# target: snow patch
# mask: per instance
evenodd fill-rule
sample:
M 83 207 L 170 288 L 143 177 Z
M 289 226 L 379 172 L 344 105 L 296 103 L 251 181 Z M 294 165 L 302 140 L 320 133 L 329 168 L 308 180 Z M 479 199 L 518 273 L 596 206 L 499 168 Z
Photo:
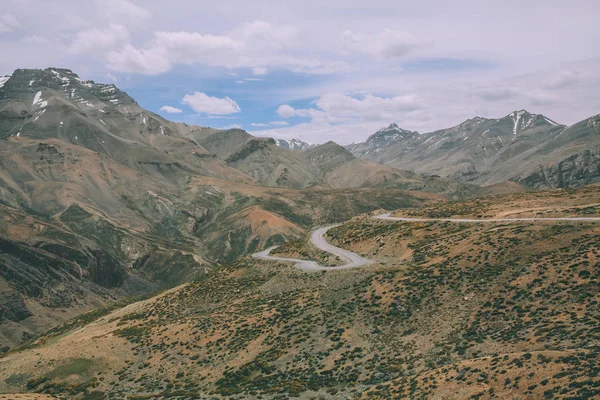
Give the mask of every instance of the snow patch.
M 101 119 L 98 120 L 104 125 L 106 125 L 106 123 Z
M 35 96 L 33 101 L 32 106 L 36 106 L 37 105 L 41 108 L 45 108 L 48 104 L 46 100 L 45 102 L 42 98 L 42 92 L 40 91 L 38 91 Z
M 544 116 L 544 119 L 549 123 L 553 125 L 558 126 L 559 124 L 555 122 Z
M 513 130 L 513 135 L 517 135 L 518 133 L 519 124 L 522 117 L 525 113 L 524 109 L 519 111 L 516 111 L 512 113 L 513 123 L 514 123 Z
M 40 112 L 42 113 L 39 113 L 33 121 L 34 122 L 35 122 L 44 114 L 46 110 L 44 109 Z
M 10 79 L 11 76 L 0 76 L 0 88 L 2 88 L 6 82 Z

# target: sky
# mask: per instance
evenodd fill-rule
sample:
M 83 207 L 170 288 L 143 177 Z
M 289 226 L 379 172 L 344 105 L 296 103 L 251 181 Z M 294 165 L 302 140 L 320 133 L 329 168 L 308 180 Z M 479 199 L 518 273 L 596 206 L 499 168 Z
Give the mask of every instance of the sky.
M 114 84 L 134 97 L 142 107 L 175 121 L 218 128 L 240 127 L 255 135 L 322 143 L 331 140 L 344 144 L 361 141 L 380 128 L 395 122 L 402 128 L 424 132 L 450 127 L 475 116 L 498 118 L 522 108 L 568 125 L 600 113 L 600 2 L 596 0 L 489 0 L 485 2 L 470 0 L 422 0 L 418 1 L 378 0 L 229 1 L 155 0 L 3 0 L 0 11 L 0 75 L 9 75 L 17 68 L 68 67 L 85 79 Z

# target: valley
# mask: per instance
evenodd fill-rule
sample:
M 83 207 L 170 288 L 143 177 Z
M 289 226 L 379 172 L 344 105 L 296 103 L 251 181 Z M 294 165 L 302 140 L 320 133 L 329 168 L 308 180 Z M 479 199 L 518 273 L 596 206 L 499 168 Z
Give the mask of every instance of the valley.
M 496 221 L 492 223 L 459 223 L 439 221 L 391 221 L 372 218 L 381 212 L 362 215 L 329 230 L 322 236 L 332 245 L 372 260 L 372 264 L 360 268 L 309 272 L 295 268 L 292 263 L 247 257 L 215 269 L 200 278 L 152 298 L 84 318 L 55 329 L 0 359 L 0 374 L 11 379 L 0 384 L 0 391 L 13 392 L 24 390 L 73 397 L 93 395 L 208 398 L 213 395 L 228 398 L 395 398 L 400 397 L 489 398 L 519 395 L 532 398 L 597 396 L 598 313 L 597 302 L 599 211 L 600 186 L 498 196 L 403 209 L 391 215 L 498 217 L 497 210 L 510 210 L 509 215 L 549 215 L 548 221 Z M 295 241 L 282 245 L 281 251 L 301 251 Z M 563 221 L 551 218 L 596 218 Z
M 116 86 L 82 80 L 71 70 L 52 68 L 41 70 L 17 70 L 0 85 L 0 303 L 0 393 L 74 399 L 143 398 L 320 399 L 405 398 L 597 397 L 598 313 L 598 236 L 600 232 L 600 179 L 596 168 L 597 116 L 568 127 L 539 114 L 517 111 L 499 119 L 473 118 L 453 128 L 422 134 L 390 125 L 363 142 L 343 147 L 332 141 L 321 144 L 254 136 L 239 128 L 222 129 L 172 122 L 147 110 Z

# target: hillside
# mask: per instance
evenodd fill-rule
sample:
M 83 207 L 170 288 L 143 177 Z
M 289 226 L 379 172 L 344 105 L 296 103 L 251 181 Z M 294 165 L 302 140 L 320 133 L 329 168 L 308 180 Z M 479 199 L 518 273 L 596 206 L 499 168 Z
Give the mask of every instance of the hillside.
M 229 166 L 247 175 L 260 185 L 296 188 L 352 188 L 385 187 L 409 190 L 423 191 L 461 197 L 477 192 L 478 188 L 437 177 L 427 176 L 358 159 L 347 150 L 333 142 L 312 146 L 304 150 L 290 151 L 277 144 L 275 139 L 254 137 L 239 129 L 220 131 L 212 129 L 192 130 L 187 136 L 192 140 L 223 161 Z
M 477 191 L 475 187 L 371 165 L 346 153 L 344 162 L 334 169 L 322 162 L 310 163 L 304 151 L 280 149 L 273 140 L 256 138 L 241 130 L 225 131 L 171 122 L 140 107 L 135 100 L 115 86 L 82 80 L 70 70 L 53 68 L 42 70 L 18 70 L 0 82 L 0 291 L 4 301 L 0 309 L 0 349 L 4 351 L 71 317 L 125 297 L 140 295 L 176 285 L 205 273 L 222 262 L 230 262 L 262 248 L 301 237 L 314 225 L 341 221 L 378 208 L 392 209 L 445 200 L 444 195 L 461 196 Z M 365 175 L 354 180 L 352 167 L 365 167 Z
M 60 393 L 73 399 L 90 392 L 99 398 L 131 395 L 159 398 L 225 396 L 240 398 L 396 398 L 402 396 L 420 398 L 592 398 L 598 395 L 598 274 L 597 223 L 563 222 L 466 224 L 429 222 L 403 223 L 375 220 L 365 214 L 329 231 L 329 241 L 376 261 L 371 267 L 350 270 L 304 273 L 287 264 L 244 259 L 149 300 L 88 315 L 47 333 L 36 341 L 0 359 L 0 392 Z M 498 216 L 505 209 L 511 215 L 600 216 L 600 185 L 578 189 L 508 195 L 401 211 L 401 215 Z M 302 251 L 295 242 L 289 250 Z
M 404 130 L 393 124 L 369 137 L 365 142 L 350 145 L 346 148 L 358 157 L 389 166 L 437 175 L 462 181 L 490 185 L 509 180 L 535 188 L 572 187 L 600 181 L 597 152 L 600 147 L 598 115 L 568 127 L 559 124 L 540 114 L 532 114 L 524 110 L 518 110 L 502 118 L 490 119 L 475 117 L 451 128 L 423 134 Z

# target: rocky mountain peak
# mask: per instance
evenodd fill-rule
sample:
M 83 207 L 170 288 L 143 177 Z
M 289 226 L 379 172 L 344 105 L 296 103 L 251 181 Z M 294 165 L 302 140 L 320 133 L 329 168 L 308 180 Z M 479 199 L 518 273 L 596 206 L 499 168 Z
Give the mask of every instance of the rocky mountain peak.
M 540 126 L 561 126 L 558 123 L 548 118 L 541 114 L 533 114 L 524 109 L 520 109 L 512 112 L 501 120 L 508 120 L 512 122 L 512 134 L 515 136 L 524 131 L 533 127 Z
M 386 145 L 395 141 L 414 136 L 419 133 L 400 128 L 396 123 L 393 123 L 388 126 L 379 130 L 368 138 L 366 142 L 372 142 L 376 141 L 380 144 Z
M 30 96 L 42 92 L 43 97 L 48 97 L 44 91 L 48 90 L 53 91 L 52 96 L 62 97 L 66 100 L 92 107 L 98 101 L 112 106 L 129 105 L 136 104 L 134 100 L 125 93 L 121 91 L 113 84 L 103 84 L 88 80 L 83 80 L 75 73 L 68 69 L 58 68 L 48 68 L 46 69 L 17 69 L 10 77 L 0 78 L 0 98 L 21 98 Z
M 284 149 L 293 150 L 305 150 L 313 148 L 318 146 L 318 144 L 308 143 L 295 138 L 290 140 L 282 139 L 274 139 L 277 146 Z

